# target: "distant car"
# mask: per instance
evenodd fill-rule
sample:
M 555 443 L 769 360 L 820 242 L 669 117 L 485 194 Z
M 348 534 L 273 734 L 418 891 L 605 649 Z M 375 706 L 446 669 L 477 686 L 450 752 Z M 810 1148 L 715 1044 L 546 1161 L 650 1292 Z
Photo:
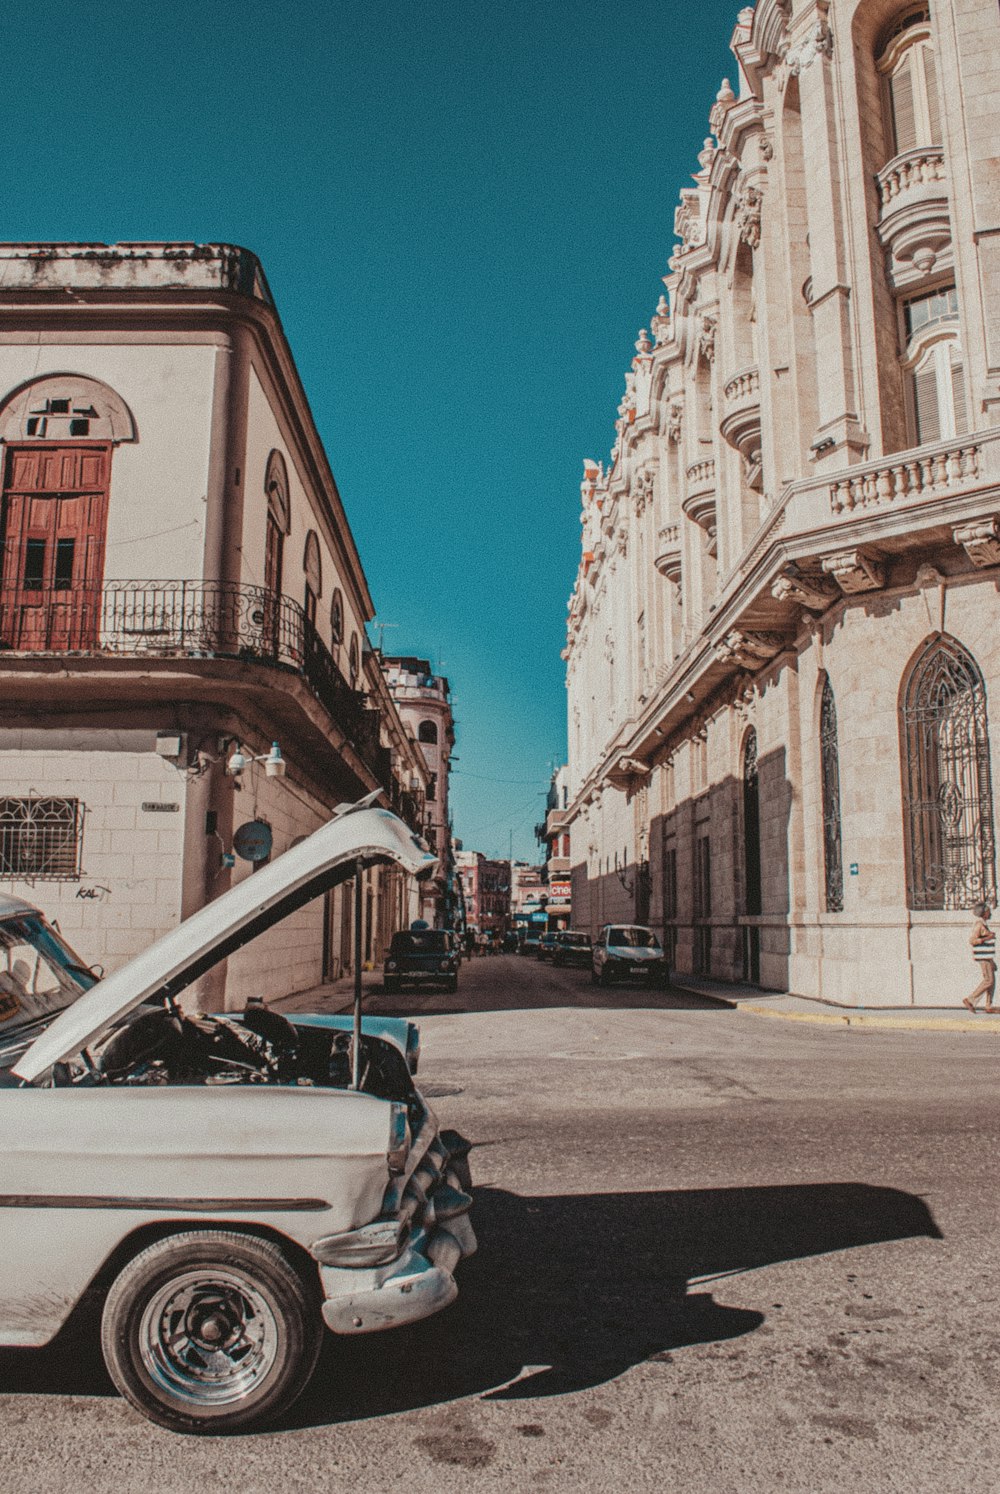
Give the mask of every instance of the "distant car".
M 525 934 L 519 946 L 519 953 L 523 955 L 528 955 L 537 956 L 538 951 L 540 944 L 540 934 L 536 931 L 532 931 Z
M 502 948 L 504 953 L 517 953 L 519 946 L 518 935 L 512 931 L 504 935 Z
M 659 940 L 654 932 L 643 925 L 604 925 L 592 948 L 592 981 L 607 987 L 614 981 L 634 979 L 655 985 L 665 986 L 669 979 L 668 961 Z
M 574 965 L 590 968 L 592 959 L 592 943 L 588 933 L 563 929 L 555 934 L 552 958 L 554 965 L 560 967 Z
M 404 982 L 443 984 L 449 991 L 456 992 L 458 984 L 459 957 L 451 931 L 430 928 L 398 932 L 393 935 L 385 962 L 383 983 L 386 993 L 398 992 Z
M 541 935 L 537 951 L 537 956 L 538 960 L 553 959 L 556 940 L 556 932 L 547 932 Z

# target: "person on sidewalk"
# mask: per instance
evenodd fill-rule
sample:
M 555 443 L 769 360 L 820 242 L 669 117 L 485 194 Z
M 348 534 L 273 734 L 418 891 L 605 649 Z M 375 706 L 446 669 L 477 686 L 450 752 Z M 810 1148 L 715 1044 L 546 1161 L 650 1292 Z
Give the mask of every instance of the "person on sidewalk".
M 993 1005 L 996 980 L 996 937 L 988 922 L 992 911 L 988 903 L 983 902 L 973 905 L 974 923 L 969 939 L 973 956 L 979 968 L 980 980 L 974 991 L 963 1000 L 963 1005 L 971 1012 L 976 1012 L 978 999 L 985 994 L 986 1000 L 983 1011 L 1000 1014 L 1000 1007 Z

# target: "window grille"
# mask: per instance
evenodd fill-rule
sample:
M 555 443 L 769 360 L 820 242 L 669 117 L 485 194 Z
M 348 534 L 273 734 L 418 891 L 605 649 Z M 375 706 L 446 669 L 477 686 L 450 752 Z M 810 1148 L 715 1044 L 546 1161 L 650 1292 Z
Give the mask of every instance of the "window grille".
M 955 640 L 944 636 L 927 646 L 907 680 L 901 710 L 901 729 L 904 764 L 903 790 L 908 906 L 913 909 L 966 909 L 981 900 L 996 904 L 995 847 L 986 694 L 982 675 L 973 657 Z
M 0 798 L 0 876 L 36 880 L 78 880 L 81 874 L 81 857 L 84 808 L 78 799 L 44 798 L 6 798 Z
M 821 754 L 821 774 L 826 912 L 843 912 L 844 901 L 839 766 L 839 749 L 835 700 L 830 680 L 826 677 L 822 691 L 820 732 Z

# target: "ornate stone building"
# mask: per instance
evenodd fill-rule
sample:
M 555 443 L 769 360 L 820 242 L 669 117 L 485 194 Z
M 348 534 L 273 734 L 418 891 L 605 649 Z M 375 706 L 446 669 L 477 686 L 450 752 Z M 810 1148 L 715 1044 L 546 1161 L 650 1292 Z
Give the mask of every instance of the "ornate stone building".
M 584 463 L 582 560 L 568 610 L 567 670 L 574 923 L 583 926 L 629 917 L 661 927 L 679 968 L 854 1004 L 954 1003 L 973 979 L 965 932 L 974 900 L 996 898 L 993 794 L 1000 730 L 1000 188 L 995 120 L 1000 112 L 1000 20 L 994 0 L 933 0 L 931 7 L 880 0 L 765 0 L 739 14 L 732 40 L 738 86 L 722 81 L 692 186 L 681 191 L 666 292 L 636 343 L 609 465 Z

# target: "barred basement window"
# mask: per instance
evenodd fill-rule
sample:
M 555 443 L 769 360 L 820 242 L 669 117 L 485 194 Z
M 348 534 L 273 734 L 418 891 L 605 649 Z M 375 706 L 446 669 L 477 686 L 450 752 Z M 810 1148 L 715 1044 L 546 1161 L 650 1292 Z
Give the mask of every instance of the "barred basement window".
M 81 874 L 80 864 L 84 811 L 84 807 L 78 799 L 44 798 L 6 798 L 0 798 L 0 876 L 44 880 L 78 880 Z
M 981 900 L 996 904 L 995 846 L 986 695 L 982 674 L 972 656 L 954 639 L 944 635 L 930 643 L 919 657 L 906 683 L 901 706 L 901 731 L 904 766 L 903 793 L 908 905 L 912 909 L 968 909 Z
M 821 747 L 821 774 L 826 912 L 843 912 L 843 877 L 839 767 L 839 753 L 835 699 L 828 676 L 822 690 L 820 735 Z

